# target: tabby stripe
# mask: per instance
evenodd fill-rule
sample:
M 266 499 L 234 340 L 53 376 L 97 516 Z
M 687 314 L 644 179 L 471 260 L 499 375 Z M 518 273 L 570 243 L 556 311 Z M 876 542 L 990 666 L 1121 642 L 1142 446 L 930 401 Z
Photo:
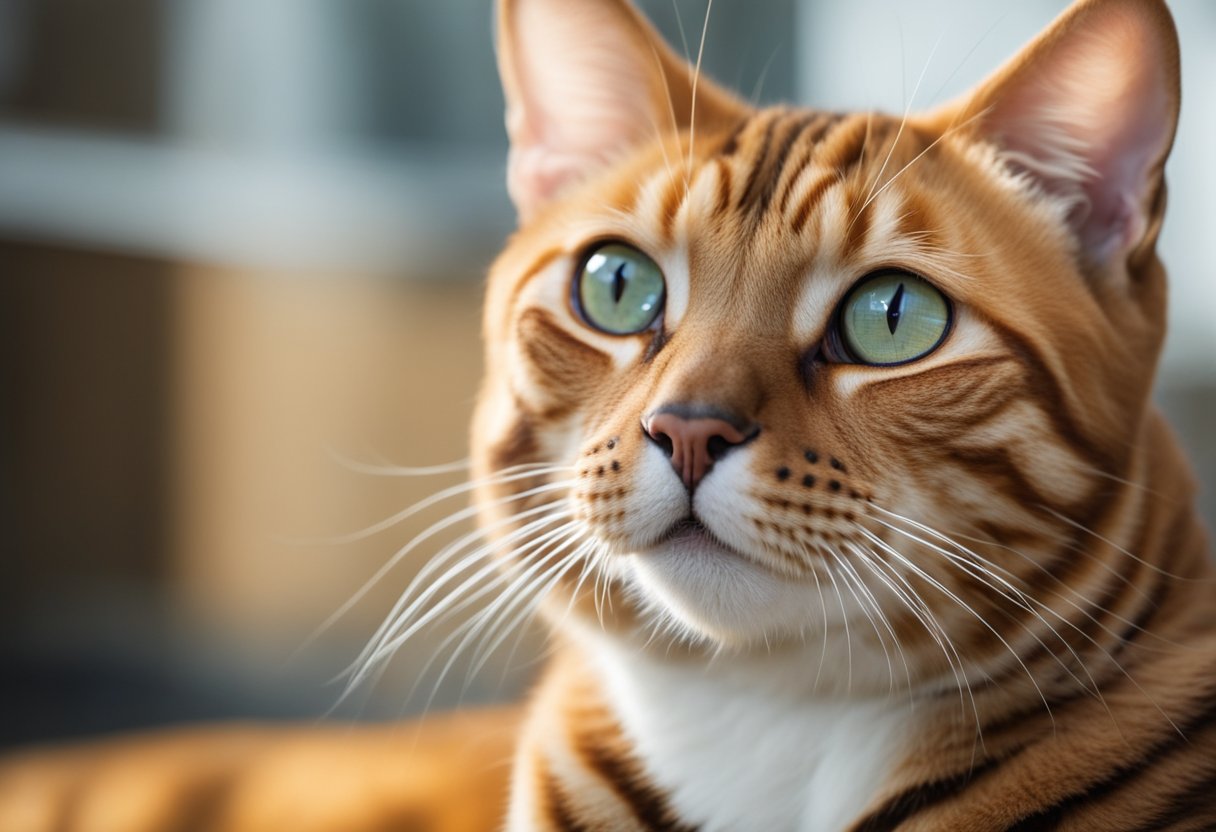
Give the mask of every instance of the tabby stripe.
M 193 788 L 189 794 L 176 802 L 174 811 L 179 820 L 174 826 L 167 828 L 165 832 L 206 832 L 218 828 L 226 800 L 232 792 L 240 774 L 236 771 L 231 771 Z
M 493 445 L 487 453 L 491 469 L 496 471 L 501 470 L 516 464 L 539 461 L 540 448 L 536 438 L 536 427 L 523 402 L 516 397 L 513 405 L 519 415 L 513 423 L 508 434 Z
M 993 759 L 968 771 L 913 786 L 888 799 L 878 808 L 850 827 L 849 832 L 892 832 L 914 815 L 954 797 L 966 789 L 974 779 L 996 768 L 1000 761 Z
M 816 163 L 835 172 L 843 180 L 864 157 L 864 152 L 872 136 L 872 121 L 868 116 L 855 114 L 846 120 L 831 134 L 830 141 L 824 142 L 816 156 Z
M 565 254 L 564 250 L 559 247 L 552 247 L 545 250 L 531 260 L 525 268 L 521 269 L 521 278 L 515 282 L 511 289 L 507 302 L 508 309 L 513 311 L 519 302 L 520 295 L 533 278 L 555 260 Z
M 1097 557 L 1088 548 L 1082 549 L 1084 532 L 1079 529 L 1073 530 L 1069 548 L 1062 549 L 1059 554 L 1067 559 L 1067 575 L 1045 569 L 1032 574 L 1036 581 L 1024 581 L 1026 594 L 1037 599 L 1045 583 L 1039 576 L 1048 577 L 1065 592 L 1070 585 L 1084 582 L 1088 576 L 1101 569 L 1107 573 L 1102 595 L 1092 601 L 1093 593 L 1076 602 L 1085 609 L 1076 611 L 1083 618 L 1079 623 L 1063 613 L 1056 612 L 1063 621 L 1058 638 L 1078 653 L 1099 652 L 1100 632 L 1109 632 L 1116 620 L 1127 620 L 1129 611 L 1119 616 L 1114 609 L 1116 602 L 1132 594 L 1142 597 L 1142 605 L 1135 609 L 1130 623 L 1124 623 L 1111 649 L 1109 659 L 1105 654 L 1097 655 L 1100 660 L 1112 663 L 1111 672 L 1118 673 L 1118 657 L 1123 650 L 1139 638 L 1164 599 L 1169 587 L 1162 579 L 1151 580 L 1147 595 L 1132 590 L 1143 589 L 1144 574 L 1149 570 L 1145 555 L 1152 529 L 1148 521 L 1143 519 L 1129 551 L 1142 553 L 1138 559 L 1125 555 L 1113 546 L 1106 547 L 1107 557 Z M 1106 501 L 1104 515 L 1089 519 L 1089 524 L 1104 525 L 1108 515 L 1122 506 L 1118 499 Z M 1029 667 L 1045 653 L 1059 656 L 1044 645 L 1037 645 L 1035 650 L 1023 659 Z M 1071 574 L 1083 564 L 1090 568 L 1080 577 Z M 1011 668 L 993 680 L 997 684 L 1014 672 Z M 1131 560 L 1126 569 L 1121 566 L 1120 560 Z M 1081 552 L 1089 552 L 1092 557 L 1082 558 Z M 1029 613 L 1023 610 L 1022 617 L 1029 617 Z
M 660 203 L 660 234 L 663 239 L 670 242 L 674 237 L 673 231 L 674 223 L 680 207 L 688 193 L 688 185 L 685 180 L 669 174 L 667 188 Z
M 758 191 L 761 174 L 764 168 L 764 163 L 770 151 L 776 126 L 781 119 L 782 114 L 778 113 L 769 118 L 765 127 L 760 149 L 751 163 L 751 172 L 739 198 L 736 204 L 736 209 L 743 212 L 750 201 L 754 200 Z
M 790 224 L 793 233 L 800 234 L 808 221 L 813 211 L 829 188 L 840 180 L 834 171 L 825 174 L 809 188 L 796 209 Z
M 763 162 L 763 175 L 759 177 L 760 184 L 757 192 L 749 200 L 753 213 L 758 216 L 766 212 L 774 199 L 782 174 L 792 150 L 805 129 L 816 120 L 816 116 L 804 114 L 790 119 L 781 142 L 774 154 Z
M 1021 358 L 1023 364 L 1039 384 L 1032 383 L 1031 388 L 1048 403 L 1041 409 L 1051 421 L 1056 432 L 1065 442 L 1090 460 L 1093 465 L 1108 475 L 1122 476 L 1126 473 L 1111 452 L 1098 448 L 1093 441 L 1079 426 L 1069 407 L 1058 381 L 1037 349 L 1027 340 L 997 321 L 990 319 L 989 324 L 994 328 L 1008 349 Z
M 805 151 L 794 165 L 788 165 L 784 177 L 784 187 L 782 187 L 777 212 L 781 216 L 786 216 L 789 200 L 800 177 L 815 157 L 818 142 L 837 124 L 843 120 L 843 116 L 833 113 L 821 112 L 816 114 L 809 124 L 805 125 L 799 136 L 799 144 L 805 146 Z
M 602 740 L 597 742 L 595 738 L 582 735 L 578 739 L 575 749 L 592 770 L 605 781 L 645 829 L 655 832 L 696 832 L 697 827 L 681 823 L 662 792 L 647 781 L 637 761 L 626 754 L 614 754 Z
M 866 119 L 854 116 L 850 119 L 842 119 L 838 126 L 833 129 L 827 139 L 817 150 L 813 161 L 827 170 L 823 177 L 810 187 L 796 208 L 790 224 L 794 233 L 801 233 L 813 211 L 831 185 L 846 179 L 852 168 L 860 162 L 869 137 Z
M 1061 544 L 1041 569 L 1033 568 L 1029 577 L 1023 577 L 1019 589 L 1030 598 L 1040 598 L 1046 588 L 1053 585 L 1065 590 L 1071 585 L 1082 584 L 1097 571 L 1105 571 L 1109 567 L 1104 560 L 1094 557 L 1086 558 L 1081 556 L 1084 532 L 1073 528 L 1067 541 Z M 1003 671 L 990 677 L 990 684 L 997 688 L 1026 672 L 1022 665 L 1016 662 L 1010 662 Z M 1029 666 L 1044 650 L 1043 645 L 1036 645 L 1037 651 L 1022 660 Z M 1041 710 L 1041 705 L 1037 702 L 1027 713 L 1033 713 Z
M 1213 817 L 1212 794 L 1216 789 L 1216 772 L 1209 771 L 1207 778 L 1198 784 L 1192 784 L 1188 790 L 1173 797 L 1172 805 L 1156 818 L 1151 825 L 1142 832 L 1165 832 L 1189 821 L 1195 822 L 1203 811 L 1208 813 L 1205 825 L 1190 827 L 1196 829 L 1210 829 L 1216 826 L 1216 817 Z
M 733 129 L 715 155 L 721 157 L 730 157 L 734 155 L 738 149 L 740 137 L 751 123 L 753 116 L 747 116 L 738 122 Z
M 850 259 L 863 248 L 869 233 L 875 208 L 875 200 L 866 197 L 857 213 L 848 221 L 844 242 L 841 248 L 841 258 Z M 849 200 L 850 205 L 855 204 L 855 200 Z
M 732 187 L 732 177 L 730 165 L 720 158 L 714 161 L 718 172 L 717 191 L 714 214 L 719 216 L 725 213 L 729 205 Z
M 543 761 L 538 761 L 538 777 L 541 783 L 542 810 L 554 828 L 560 832 L 596 832 L 592 828 L 579 821 L 568 797 L 554 774 Z
M 1169 756 L 1189 748 L 1196 736 L 1216 725 L 1216 698 L 1212 698 L 1203 710 L 1181 728 L 1182 736 L 1171 730 L 1162 741 L 1151 747 L 1136 759 L 1116 768 L 1110 776 L 1077 793 L 1067 796 L 1008 827 L 1004 832 L 1035 832 L 1057 828 L 1067 815 L 1080 809 L 1084 804 L 1109 795 L 1133 785 L 1140 776 Z
M 1002 493 L 1014 498 L 1023 505 L 1043 504 L 1063 513 L 1063 507 L 1054 504 L 1027 479 L 1006 447 L 998 447 L 978 450 L 968 447 L 955 446 L 947 448 L 947 455 L 952 461 L 959 462 L 971 472 L 984 474 L 991 478 L 1003 480 L 1007 487 L 1001 489 Z

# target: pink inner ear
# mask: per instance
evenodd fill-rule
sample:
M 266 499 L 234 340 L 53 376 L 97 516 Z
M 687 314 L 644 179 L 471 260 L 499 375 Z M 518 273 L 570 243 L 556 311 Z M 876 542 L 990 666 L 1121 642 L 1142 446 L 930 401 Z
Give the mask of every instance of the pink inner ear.
M 522 219 L 528 219 L 538 207 L 555 195 L 567 184 L 581 176 L 594 163 L 583 155 L 558 152 L 540 143 L 512 146 L 508 159 L 508 193 L 519 209 Z
M 657 105 L 667 100 L 657 56 L 623 3 L 571 3 L 560 0 L 514 4 L 507 40 L 510 55 L 507 76 L 508 126 L 512 147 L 509 160 L 508 189 L 522 216 L 530 215 L 568 184 L 588 174 L 618 153 L 655 132 L 659 118 L 667 116 Z
M 986 121 L 1000 143 L 1011 151 L 1011 161 L 1035 177 L 1048 193 L 1078 201 L 1071 220 L 1088 257 L 1101 263 L 1133 246 L 1145 232 L 1155 166 L 1162 160 L 1174 133 L 1173 92 L 1167 68 L 1172 58 L 1164 53 L 1158 30 L 1124 8 L 1122 13 L 1084 19 L 1046 53 L 1039 55 L 996 90 L 992 100 L 993 115 Z

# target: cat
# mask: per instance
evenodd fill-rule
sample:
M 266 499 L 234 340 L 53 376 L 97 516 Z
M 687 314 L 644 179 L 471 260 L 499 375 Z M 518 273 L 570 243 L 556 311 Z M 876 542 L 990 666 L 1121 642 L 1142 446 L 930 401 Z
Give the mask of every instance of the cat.
M 1165 327 L 1165 273 L 1154 249 L 1165 209 L 1164 171 L 1180 104 L 1177 34 L 1162 0 L 1080 0 L 1010 62 L 959 100 L 914 117 L 749 106 L 677 56 L 625 0 L 499 0 L 497 43 L 509 136 L 508 185 L 521 225 L 490 270 L 484 320 L 486 371 L 471 433 L 478 504 L 507 596 L 535 593 L 556 650 L 526 707 L 422 722 L 415 744 L 369 732 L 168 737 L 40 755 L 0 776 L 0 829 L 89 829 L 133 782 L 146 814 L 110 828 L 640 830 L 1191 830 L 1216 829 L 1216 581 L 1187 463 L 1149 397 Z M 3 825 L 20 808 L 46 824 Z

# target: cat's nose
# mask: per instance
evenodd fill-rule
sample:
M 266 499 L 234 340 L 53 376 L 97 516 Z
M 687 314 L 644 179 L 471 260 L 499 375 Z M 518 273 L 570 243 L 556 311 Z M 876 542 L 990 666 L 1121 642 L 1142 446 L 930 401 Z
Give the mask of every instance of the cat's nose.
M 693 490 L 714 464 L 731 450 L 753 439 L 759 432 L 758 426 L 739 427 L 739 421 L 712 409 L 669 406 L 658 410 L 642 419 L 642 426 L 648 437 L 668 455 L 675 469 L 687 488 Z

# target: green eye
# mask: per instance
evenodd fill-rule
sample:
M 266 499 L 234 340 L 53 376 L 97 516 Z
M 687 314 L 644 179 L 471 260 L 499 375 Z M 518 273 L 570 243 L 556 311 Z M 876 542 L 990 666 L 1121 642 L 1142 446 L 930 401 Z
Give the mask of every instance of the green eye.
M 587 322 L 594 327 L 611 334 L 623 335 L 641 332 L 654 322 L 662 310 L 665 294 L 665 282 L 659 267 L 647 256 L 633 247 L 617 243 L 609 243 L 594 249 L 585 260 L 581 271 L 576 278 L 577 304 Z
M 909 273 L 897 271 L 883 271 L 861 281 L 846 298 L 841 309 L 839 321 L 839 334 L 847 351 L 857 362 L 872 365 L 895 365 L 921 358 L 935 349 L 944 338 L 950 323 L 950 305 L 944 295 L 926 281 Z

